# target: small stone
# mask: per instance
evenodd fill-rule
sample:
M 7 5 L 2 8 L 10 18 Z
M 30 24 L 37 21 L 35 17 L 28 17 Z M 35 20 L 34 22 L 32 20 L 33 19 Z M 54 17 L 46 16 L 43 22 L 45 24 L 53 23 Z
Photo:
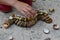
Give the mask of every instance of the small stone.
M 44 28 L 43 32 L 46 34 L 47 34 L 51 31 L 49 29 L 45 28 Z
M 0 27 L 1 28 L 2 28 L 2 24 Z
M 0 28 L 2 28 L 1 26 Z
M 59 25 L 55 24 L 54 23 L 53 28 L 54 30 L 58 30 L 59 29 Z
M 9 40 L 13 40 L 13 37 L 11 36 L 10 35 Z
M 43 40 L 51 40 L 51 38 L 46 38 Z
M 49 11 L 50 12 L 54 12 L 56 10 L 54 8 L 50 8 Z

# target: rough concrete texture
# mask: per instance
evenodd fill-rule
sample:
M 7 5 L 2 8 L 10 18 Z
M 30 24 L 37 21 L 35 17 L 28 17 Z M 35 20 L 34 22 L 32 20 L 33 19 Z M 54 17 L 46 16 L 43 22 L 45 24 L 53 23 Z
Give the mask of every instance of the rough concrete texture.
M 9 37 L 12 36 L 14 37 L 14 40 L 43 40 L 48 37 L 52 38 L 50 39 L 53 40 L 60 40 L 60 29 L 58 30 L 53 30 L 52 25 L 54 24 L 58 24 L 60 27 L 60 0 L 36 0 L 36 2 L 33 2 L 33 8 L 38 9 L 38 8 L 43 9 L 47 11 L 48 11 L 49 8 L 54 8 L 55 10 L 54 14 L 53 12 L 52 15 L 48 15 L 53 19 L 53 22 L 50 24 L 48 24 L 44 22 L 40 21 L 35 25 L 31 28 L 25 28 L 19 27 L 15 25 L 12 25 L 10 28 L 6 29 L 2 28 L 3 29 L 0 28 L 0 40 L 9 40 Z M 1 12 L 0 13 L 0 27 L 2 27 L 1 26 L 4 21 L 4 20 L 8 18 L 10 13 L 7 14 L 8 13 L 5 14 Z M 43 29 L 46 28 L 48 28 L 50 31 L 50 33 L 48 34 L 43 33 Z M 20 13 L 15 10 L 12 12 L 11 13 L 20 14 Z

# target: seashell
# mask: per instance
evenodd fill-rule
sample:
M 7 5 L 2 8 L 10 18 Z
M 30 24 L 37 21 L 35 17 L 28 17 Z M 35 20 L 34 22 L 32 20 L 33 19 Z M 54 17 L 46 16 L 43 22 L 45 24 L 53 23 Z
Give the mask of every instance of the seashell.
M 54 12 L 56 10 L 54 8 L 50 8 L 49 11 L 50 12 Z
M 53 28 L 54 30 L 58 30 L 59 29 L 59 25 L 55 24 L 54 23 Z

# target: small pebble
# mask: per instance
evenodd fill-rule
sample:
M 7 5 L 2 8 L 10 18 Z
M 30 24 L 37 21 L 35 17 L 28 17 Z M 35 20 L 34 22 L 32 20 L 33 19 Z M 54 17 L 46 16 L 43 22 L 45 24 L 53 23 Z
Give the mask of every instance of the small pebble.
M 13 37 L 11 36 L 10 35 L 9 40 L 13 40 Z
M 1 29 L 3 27 L 1 26 L 0 26 Z
M 54 8 L 50 8 L 49 11 L 50 12 L 54 12 L 56 10 Z
M 46 38 L 43 40 L 51 40 L 51 38 Z
M 58 30 L 59 29 L 59 25 L 55 24 L 54 23 L 53 28 L 54 30 Z
M 46 34 L 47 34 L 51 31 L 49 29 L 45 28 L 44 28 L 43 32 Z

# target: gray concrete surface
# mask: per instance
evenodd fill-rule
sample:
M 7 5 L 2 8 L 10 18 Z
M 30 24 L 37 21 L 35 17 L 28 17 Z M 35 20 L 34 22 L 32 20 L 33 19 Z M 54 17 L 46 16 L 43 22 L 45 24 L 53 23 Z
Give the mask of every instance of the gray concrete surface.
M 50 39 L 53 40 L 60 40 L 60 29 L 58 30 L 53 30 L 52 25 L 54 24 L 58 24 L 60 27 L 60 0 L 44 0 L 46 1 L 40 0 L 36 0 L 36 2 L 33 2 L 33 8 L 38 9 L 38 8 L 47 10 L 47 12 L 49 8 L 55 8 L 55 12 L 53 13 L 51 14 L 53 15 L 48 15 L 53 19 L 53 23 L 49 24 L 48 24 L 44 22 L 40 21 L 35 25 L 31 28 L 25 28 L 19 27 L 15 25 L 12 25 L 10 28 L 6 29 L 2 28 L 3 29 L 0 28 L 0 40 L 9 40 L 9 36 L 10 38 L 11 34 L 14 38 L 14 40 L 43 40 L 48 37 L 52 38 Z M 4 20 L 8 18 L 10 13 L 8 14 L 3 14 L 5 13 L 0 12 L 0 27 L 2 27 L 1 26 L 4 21 Z M 45 28 L 49 28 L 50 32 L 51 33 L 47 34 L 43 33 L 43 29 Z M 15 10 L 12 12 L 11 13 L 20 14 L 20 13 Z

